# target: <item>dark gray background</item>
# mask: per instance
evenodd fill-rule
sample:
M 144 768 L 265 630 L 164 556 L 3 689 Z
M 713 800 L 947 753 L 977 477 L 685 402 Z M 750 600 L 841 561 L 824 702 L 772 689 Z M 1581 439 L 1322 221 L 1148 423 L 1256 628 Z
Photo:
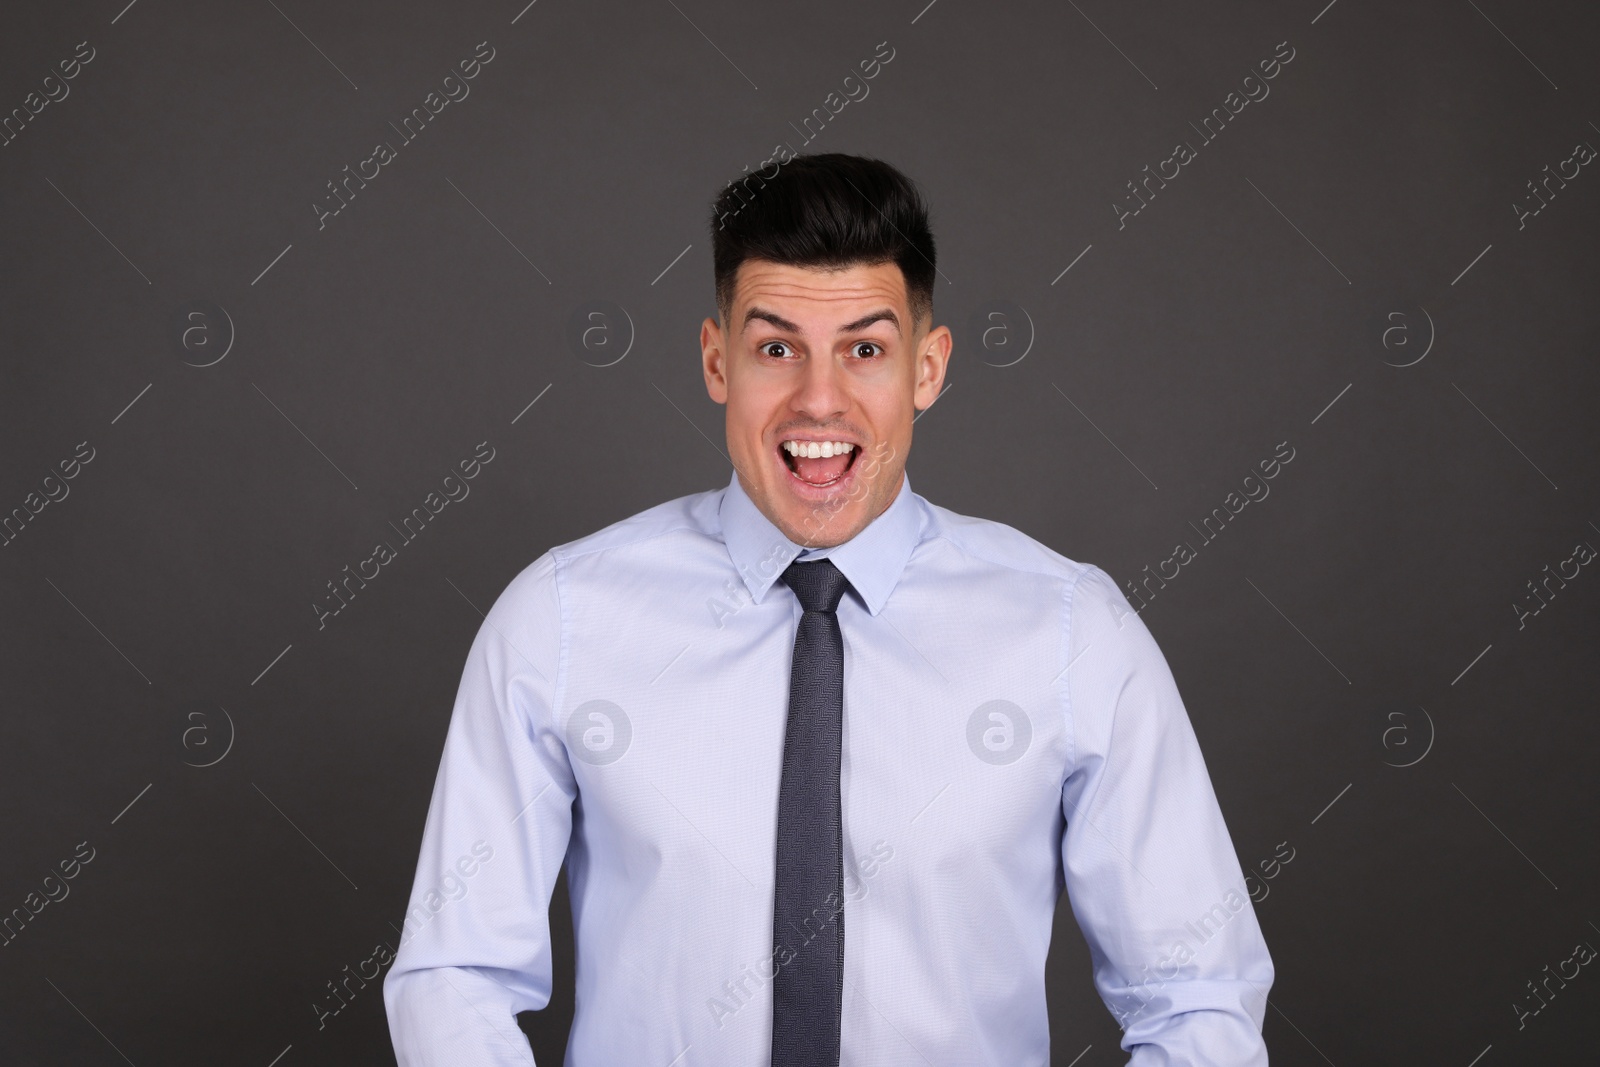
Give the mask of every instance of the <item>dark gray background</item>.
M 911 481 L 936 504 L 1005 522 L 1126 582 L 1155 566 L 1282 441 L 1295 460 L 1143 610 L 1177 677 L 1244 867 L 1293 848 L 1256 907 L 1278 970 L 1265 1028 L 1275 1064 L 1568 1063 L 1594 1047 L 1600 975 L 1588 966 L 1520 1029 L 1513 1004 L 1583 941 L 1598 946 L 1595 667 L 1600 569 L 1589 565 L 1521 628 L 1513 605 L 1583 540 L 1600 547 L 1595 413 L 1598 168 L 1588 166 L 1520 229 L 1514 206 L 1581 141 L 1600 146 L 1593 6 L 1487 0 L 1186 5 L 908 3 L 753 5 L 714 0 L 344 5 L 97 0 L 6 9 L 0 48 L 0 114 L 9 114 L 81 40 L 96 56 L 0 153 L 1 507 L 7 515 L 85 440 L 95 458 L 0 551 L 5 626 L 0 913 L 9 914 L 84 840 L 95 858 L 0 951 L 0 1060 L 17 1063 L 393 1063 L 377 981 L 319 1029 L 313 1004 L 397 930 L 462 661 L 487 605 L 541 552 L 664 500 L 726 482 L 721 415 L 701 384 L 696 330 L 712 306 L 706 207 L 721 183 L 777 146 L 879 155 L 915 177 L 932 201 L 941 257 L 935 316 L 957 332 L 948 393 L 917 422 Z M 1088 1067 L 1126 1061 L 1063 900 L 1050 984 L 1054 1061 Z M 311 602 L 484 439 L 497 456 L 415 544 L 319 632 Z M 1284 40 L 1296 57 L 1151 204 L 1119 230 L 1112 204 Z M 496 58 L 321 231 L 311 205 L 483 40 Z M 565 892 L 557 896 L 560 976 L 552 1008 L 521 1018 L 543 1063 L 557 1063 L 572 1008 Z M 885 40 L 895 57 L 808 146 L 793 128 Z M 566 324 L 595 300 L 616 304 L 609 350 L 572 349 Z M 213 310 L 186 350 L 172 334 L 194 299 Z

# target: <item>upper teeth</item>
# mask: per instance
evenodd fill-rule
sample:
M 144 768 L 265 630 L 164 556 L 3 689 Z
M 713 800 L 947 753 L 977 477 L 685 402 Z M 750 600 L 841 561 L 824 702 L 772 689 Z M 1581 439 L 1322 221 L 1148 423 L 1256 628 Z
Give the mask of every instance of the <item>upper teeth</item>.
M 811 458 L 824 458 L 847 453 L 855 447 L 853 443 L 845 442 L 810 442 L 789 440 L 782 443 L 783 449 L 793 455 Z

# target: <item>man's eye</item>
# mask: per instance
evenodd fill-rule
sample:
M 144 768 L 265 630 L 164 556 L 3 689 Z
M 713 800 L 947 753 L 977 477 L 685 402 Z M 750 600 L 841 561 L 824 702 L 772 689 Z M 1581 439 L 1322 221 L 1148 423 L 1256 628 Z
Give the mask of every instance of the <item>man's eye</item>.
M 858 342 L 853 348 L 855 355 L 862 358 L 869 358 L 876 355 L 881 354 L 882 350 L 876 343 L 870 342 Z
M 788 347 L 785 342 L 777 341 L 773 341 L 761 346 L 761 349 L 765 354 L 779 358 L 786 356 Z

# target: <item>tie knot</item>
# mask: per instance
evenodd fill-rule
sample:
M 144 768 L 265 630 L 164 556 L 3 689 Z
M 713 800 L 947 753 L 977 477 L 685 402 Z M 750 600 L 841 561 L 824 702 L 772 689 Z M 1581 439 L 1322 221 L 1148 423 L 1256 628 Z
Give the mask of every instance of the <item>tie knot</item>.
M 781 575 L 781 579 L 795 594 L 805 612 L 835 612 L 845 590 L 851 585 L 848 580 L 828 558 L 813 561 L 792 562 Z

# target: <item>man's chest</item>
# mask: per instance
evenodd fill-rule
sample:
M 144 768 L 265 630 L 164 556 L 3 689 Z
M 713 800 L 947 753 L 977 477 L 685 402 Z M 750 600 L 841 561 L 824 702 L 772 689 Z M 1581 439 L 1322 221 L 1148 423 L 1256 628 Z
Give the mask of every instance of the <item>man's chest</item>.
M 933 589 L 906 582 L 877 616 L 849 597 L 838 613 L 844 644 L 841 792 L 848 852 L 907 847 L 932 867 L 998 861 L 1046 844 L 1059 812 L 1061 782 L 1072 757 L 1065 694 L 1065 637 L 1056 603 L 1027 583 L 954 585 L 947 581 Z M 719 615 L 690 600 L 638 597 L 629 611 L 617 606 L 570 620 L 557 720 L 578 780 L 582 818 L 591 846 L 624 863 L 629 855 L 706 866 L 748 881 L 770 871 L 798 609 L 782 589 L 757 604 L 747 600 Z

